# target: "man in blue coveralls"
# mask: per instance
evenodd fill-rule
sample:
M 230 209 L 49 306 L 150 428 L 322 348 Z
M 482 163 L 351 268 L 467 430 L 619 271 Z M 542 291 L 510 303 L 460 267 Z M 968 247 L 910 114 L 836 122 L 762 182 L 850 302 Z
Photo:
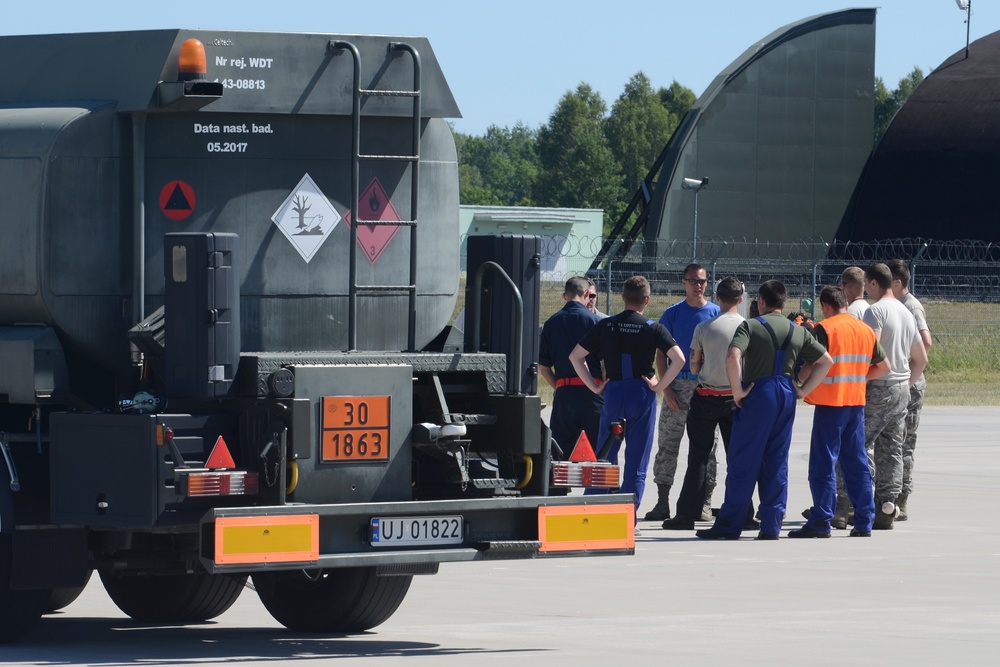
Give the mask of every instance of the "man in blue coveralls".
M 643 276 L 633 276 L 625 281 L 622 294 L 625 310 L 596 324 L 570 353 L 569 358 L 578 376 L 594 394 L 604 394 L 604 401 L 596 448 L 607 440 L 611 422 L 625 419 L 625 463 L 620 492 L 634 494 L 636 508 L 641 501 L 654 433 L 656 410 L 656 394 L 667 387 L 684 365 L 685 356 L 664 326 L 643 316 L 650 299 L 650 285 Z M 606 380 L 602 385 L 595 382 L 584 360 L 590 353 L 599 353 L 604 361 Z M 616 464 L 620 443 L 615 442 L 608 456 L 609 461 Z M 658 382 L 654 378 L 654 362 L 661 375 Z
M 757 539 L 776 540 L 779 535 L 787 498 L 787 478 L 788 456 L 797 399 L 811 392 L 822 382 L 833 363 L 832 358 L 804 327 L 796 326 L 780 314 L 787 298 L 785 286 L 778 280 L 768 280 L 760 286 L 757 299 L 761 316 L 740 323 L 727 352 L 726 366 L 735 404 L 732 437 L 728 454 L 725 499 L 715 523 L 711 528 L 697 531 L 696 536 L 703 539 L 739 539 L 756 483 L 760 499 L 760 530 Z M 796 386 L 793 376 L 799 356 L 814 366 L 805 386 Z

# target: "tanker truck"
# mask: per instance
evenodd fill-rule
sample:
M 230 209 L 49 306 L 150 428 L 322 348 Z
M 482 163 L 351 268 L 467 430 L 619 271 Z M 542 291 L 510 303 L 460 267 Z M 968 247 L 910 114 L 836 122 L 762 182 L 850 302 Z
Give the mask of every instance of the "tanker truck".
M 370 629 L 393 615 L 415 575 L 436 574 L 442 562 L 634 553 L 632 495 L 566 493 L 571 486 L 617 487 L 618 470 L 604 462 L 560 463 L 541 413 L 533 355 L 538 336 L 538 238 L 512 236 L 480 239 L 470 247 L 467 281 L 459 270 L 457 154 L 447 118 L 460 117 L 456 103 L 426 38 L 158 29 L 136 32 L 0 37 L 0 82 L 0 642 L 13 642 L 79 595 L 95 572 L 121 611 L 142 622 L 193 623 L 220 615 L 251 585 L 275 620 L 296 631 L 336 633 Z M 462 289 L 466 312 L 464 334 L 449 328 Z

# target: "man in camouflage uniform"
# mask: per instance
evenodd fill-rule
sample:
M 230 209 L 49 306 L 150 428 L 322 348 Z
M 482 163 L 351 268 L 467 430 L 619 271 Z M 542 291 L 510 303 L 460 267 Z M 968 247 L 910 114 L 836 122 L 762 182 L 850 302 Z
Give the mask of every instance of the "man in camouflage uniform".
M 905 423 L 906 428 L 903 446 L 903 473 L 902 492 L 897 498 L 896 504 L 898 509 L 897 521 L 907 521 L 907 500 L 913 489 L 913 471 L 914 453 L 926 386 L 925 376 L 922 372 L 919 378 L 909 389 L 909 399 Z M 886 263 L 893 277 L 892 289 L 894 296 L 913 314 L 925 351 L 929 353 L 932 343 L 932 339 L 927 322 L 924 308 L 917 298 L 909 291 L 910 271 L 905 262 L 899 258 Z
M 690 370 L 689 357 L 694 329 L 701 322 L 712 319 L 720 312 L 719 306 L 708 301 L 704 296 L 707 282 L 707 271 L 700 265 L 693 263 L 685 267 L 682 281 L 686 295 L 684 300 L 668 308 L 659 320 L 672 335 L 685 356 L 685 363 L 677 377 L 664 392 L 664 399 L 658 425 L 658 446 L 653 465 L 653 481 L 657 485 L 658 497 L 656 505 L 643 519 L 660 521 L 670 518 L 669 493 L 676 471 L 680 442 L 684 434 L 691 397 L 698 384 L 698 376 Z M 715 471 L 716 459 L 714 449 L 710 459 L 709 482 L 706 497 L 710 498 L 711 490 L 715 485 Z
M 892 291 L 892 276 L 888 266 L 879 262 L 865 270 L 867 291 L 876 301 L 866 312 L 863 319 L 875 332 L 876 340 L 881 343 L 889 359 L 892 370 L 882 378 L 868 382 L 864 415 L 866 448 L 874 465 L 876 515 L 872 528 L 876 530 L 892 529 L 898 497 L 902 492 L 903 466 L 903 445 L 907 405 L 909 401 L 909 387 L 915 384 L 927 363 L 927 356 L 913 317 L 907 308 L 896 299 Z

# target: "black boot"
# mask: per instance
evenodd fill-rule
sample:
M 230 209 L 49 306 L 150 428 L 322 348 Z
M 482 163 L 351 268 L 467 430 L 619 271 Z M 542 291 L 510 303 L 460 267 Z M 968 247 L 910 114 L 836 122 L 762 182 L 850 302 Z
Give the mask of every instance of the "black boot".
M 876 512 L 872 527 L 873 530 L 892 530 L 894 521 L 896 514 L 896 509 L 894 500 L 886 499 L 876 499 Z
M 669 495 L 670 485 L 662 484 L 657 484 L 658 496 L 657 502 L 653 509 L 646 513 L 643 520 L 652 521 L 662 521 L 671 518 L 669 506 Z

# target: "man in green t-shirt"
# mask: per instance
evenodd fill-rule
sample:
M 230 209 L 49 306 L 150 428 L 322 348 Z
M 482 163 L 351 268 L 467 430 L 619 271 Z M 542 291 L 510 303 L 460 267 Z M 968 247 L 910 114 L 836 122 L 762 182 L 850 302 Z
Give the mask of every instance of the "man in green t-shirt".
M 761 527 L 757 539 L 778 539 L 787 499 L 787 466 L 796 402 L 821 384 L 833 362 L 832 358 L 804 327 L 796 326 L 780 314 L 787 298 L 785 286 L 778 280 L 768 280 L 760 286 L 757 299 L 761 315 L 740 324 L 729 347 L 726 366 L 735 404 L 732 438 L 728 454 L 725 499 L 713 528 L 695 532 L 701 539 L 738 539 L 744 524 L 755 484 L 759 485 Z M 814 367 L 805 385 L 796 386 L 793 377 L 799 356 Z

